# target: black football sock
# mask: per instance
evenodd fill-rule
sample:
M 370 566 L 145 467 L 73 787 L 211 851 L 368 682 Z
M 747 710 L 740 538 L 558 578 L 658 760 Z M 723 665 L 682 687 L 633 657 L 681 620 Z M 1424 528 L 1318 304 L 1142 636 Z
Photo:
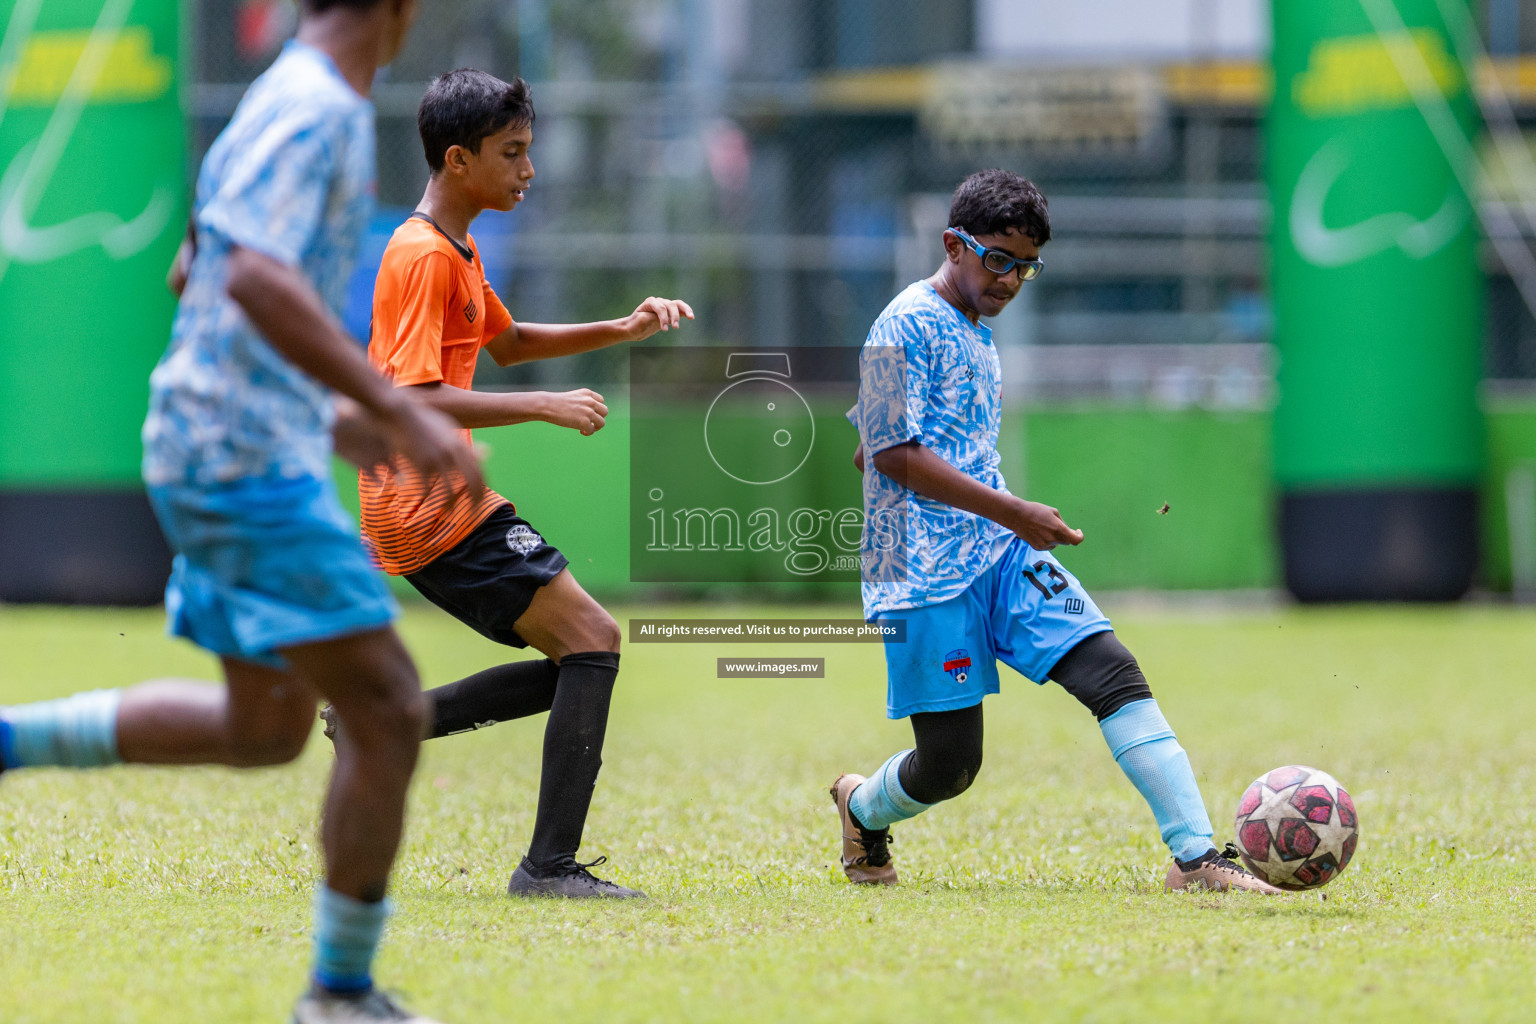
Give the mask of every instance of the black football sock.
M 535 827 L 527 858 L 536 871 L 545 874 L 563 862 L 573 859 L 580 843 L 599 769 L 611 698 L 619 665 L 619 653 L 602 651 L 567 654 L 561 661 L 556 691 L 545 732 L 541 783 Z
M 428 738 L 436 738 L 544 712 L 551 708 L 555 699 L 559 668 L 547 658 L 502 664 L 426 692 L 432 714 L 432 730 Z

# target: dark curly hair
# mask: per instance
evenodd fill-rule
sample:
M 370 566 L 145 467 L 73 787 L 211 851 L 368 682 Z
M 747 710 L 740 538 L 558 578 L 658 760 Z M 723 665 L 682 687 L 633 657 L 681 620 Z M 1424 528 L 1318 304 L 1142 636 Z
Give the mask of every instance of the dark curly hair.
M 461 68 L 436 77 L 429 86 L 418 110 L 418 128 L 427 162 L 433 172 L 443 169 L 447 149 L 457 144 L 478 155 L 481 140 L 510 126 L 519 127 L 533 125 L 535 114 L 528 84 L 519 77 L 508 83 L 480 70 Z
M 1010 228 L 1026 234 L 1038 247 L 1049 241 L 1051 234 L 1047 201 L 1039 188 L 1026 178 L 1006 170 L 994 168 L 970 174 L 955 190 L 949 216 L 949 226 L 961 228 L 973 236 L 1004 233 Z

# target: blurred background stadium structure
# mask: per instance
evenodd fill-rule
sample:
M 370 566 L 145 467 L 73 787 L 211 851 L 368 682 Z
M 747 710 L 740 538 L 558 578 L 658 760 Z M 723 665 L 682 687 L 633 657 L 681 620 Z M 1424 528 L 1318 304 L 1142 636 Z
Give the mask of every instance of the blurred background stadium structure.
M 530 320 L 604 319 L 656 291 L 684 295 L 701 311 L 700 330 L 722 344 L 858 344 L 894 290 L 936 266 L 950 190 L 967 172 L 1002 165 L 1035 177 L 1051 199 L 1057 242 L 1046 250 L 1048 273 L 1000 320 L 999 336 L 1028 369 L 1009 377 L 1023 399 L 1096 399 L 1249 408 L 1267 403 L 1271 391 L 1262 238 L 1266 225 L 1259 138 L 1268 11 L 1256 0 L 1094 3 L 1079 16 L 1026 0 L 437 0 L 375 97 L 379 112 L 381 237 L 418 198 L 426 175 L 413 120 L 426 80 L 441 70 L 465 64 L 531 80 L 538 112 L 535 190 L 515 218 L 486 218 L 476 235 L 511 308 Z M 198 5 L 189 89 L 196 158 L 221 128 L 249 80 L 269 62 L 291 22 L 288 0 Z M 611 383 L 624 379 L 620 349 L 577 360 L 483 374 L 486 382 Z M 1498 339 L 1500 358 L 1518 372 L 1518 344 Z
M 484 219 L 477 236 L 510 307 L 527 320 L 594 320 L 622 313 L 647 293 L 681 294 L 700 311 L 698 333 L 710 342 L 737 345 L 856 345 L 893 292 L 936 266 L 950 189 L 969 171 L 994 164 L 1028 173 L 1050 196 L 1056 241 L 1045 250 L 1048 270 L 995 324 L 1015 415 L 1074 414 L 1082 444 L 1095 444 L 1096 475 L 1163 476 L 1166 488 L 1195 471 L 1229 478 L 1231 489 L 1193 488 L 1219 512 L 1202 525 L 1212 545 L 1151 555 L 1167 541 L 1129 512 L 1106 519 L 1125 541 L 1091 576 L 1144 585 L 1266 584 L 1279 572 L 1268 538 L 1271 510 L 1243 465 L 1263 453 L 1218 441 L 1216 461 L 1192 462 L 1188 443 L 1173 436 L 1152 452 L 1082 421 L 1086 406 L 1158 410 L 1162 430 L 1171 416 L 1215 417 L 1208 433 L 1245 436 L 1231 421 L 1268 413 L 1275 398 L 1266 244 L 1271 210 L 1264 185 L 1262 121 L 1269 95 L 1270 6 L 1261 0 L 1114 0 L 1067 5 L 1026 0 L 452 0 L 436 3 L 379 93 L 381 214 L 371 244 L 375 255 L 425 179 L 412 119 L 424 82 L 441 69 L 468 64 L 531 80 L 539 112 L 533 197 L 515 217 Z M 240 5 L 199 5 L 191 100 L 200 152 L 283 35 L 285 0 L 250 0 Z M 1536 322 L 1494 251 L 1485 244 L 1487 400 L 1525 394 L 1536 377 Z M 1536 119 L 1536 67 L 1519 56 L 1536 42 L 1536 3 L 1492 0 L 1481 9 L 1485 46 L 1521 112 Z M 482 385 L 621 385 L 626 354 L 615 349 L 582 358 L 508 369 L 482 366 Z M 1058 504 L 1087 488 L 1057 451 L 1019 444 L 1016 434 L 1011 478 L 1048 488 Z M 1517 201 L 1508 175 L 1486 189 L 1485 204 Z M 365 319 L 366 272 L 355 326 Z M 1117 507 L 1136 492 L 1101 497 Z
M 538 113 L 533 191 L 515 216 L 484 215 L 474 230 L 493 282 L 520 320 L 567 321 L 620 316 L 647 294 L 677 294 L 700 312 L 679 343 L 743 346 L 857 345 L 894 291 L 936 267 L 950 190 L 970 170 L 1000 165 L 1032 176 L 1050 197 L 1055 240 L 1045 249 L 1046 272 L 996 322 L 1009 405 L 1004 467 L 1014 488 L 1058 505 L 1091 537 L 1070 564 L 1097 587 L 1269 587 L 1280 583 L 1270 434 L 1276 397 L 1263 127 L 1270 94 L 1272 13 L 1266 0 L 942 0 L 429 0 L 407 49 L 377 88 L 380 205 L 354 291 L 350 326 L 365 333 L 371 272 L 390 232 L 419 197 L 426 175 L 413 118 L 427 80 L 464 64 L 531 81 Z M 1478 582 L 1495 590 L 1536 590 L 1536 322 L 1486 232 L 1477 251 L 1485 286 L 1482 407 L 1487 421 Z M 583 449 L 534 428 L 506 463 L 534 511 L 573 523 L 568 544 L 603 552 L 586 575 L 598 589 L 626 588 L 623 524 L 587 525 L 593 514 L 627 516 L 623 425 Z M 253 77 L 268 64 L 294 25 L 291 0 L 183 4 L 182 104 L 188 121 L 188 178 Z M 1481 95 L 1507 94 L 1523 147 L 1536 127 L 1536 0 L 1475 0 L 1482 54 L 1468 75 Z M 622 400 L 628 357 L 620 348 L 553 363 L 479 370 L 481 387 L 594 386 Z M 1529 247 L 1536 237 L 1517 175 L 1492 162 L 1477 201 Z M 535 467 L 576 457 L 591 469 L 579 482 L 539 476 Z

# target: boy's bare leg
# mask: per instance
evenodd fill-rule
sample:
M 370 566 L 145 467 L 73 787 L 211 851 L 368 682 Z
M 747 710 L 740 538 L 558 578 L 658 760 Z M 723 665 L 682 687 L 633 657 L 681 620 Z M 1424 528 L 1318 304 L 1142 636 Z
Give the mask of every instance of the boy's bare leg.
M 296 1022 L 337 1024 L 346 1021 L 426 1019 L 408 1016 L 373 987 L 371 970 L 390 908 L 384 897 L 403 830 L 405 801 L 419 746 L 423 703 L 414 666 L 393 630 L 386 628 L 282 650 L 297 674 L 329 700 L 347 727 L 339 740 L 320 830 L 327 874 L 315 898 L 314 951 L 310 992 L 300 1000 L 293 1017 Z
M 317 692 L 330 700 L 347 728 L 340 739 L 321 831 L 331 889 L 369 903 L 382 898 L 403 826 L 405 796 L 415 764 L 424 710 L 413 664 L 392 629 L 384 629 L 283 650 L 293 669 L 286 671 L 225 658 L 226 687 L 181 680 L 156 680 L 124 690 L 117 718 L 117 750 L 124 761 L 151 764 L 220 764 L 242 767 L 285 763 L 300 754 L 313 725 Z
M 294 759 L 302 750 L 311 728 L 316 693 L 296 674 L 233 659 L 224 660 L 226 685 L 179 679 L 154 680 L 121 689 L 77 693 L 69 697 L 0 709 L 0 767 L 53 766 L 92 768 L 123 762 L 166 765 L 207 764 L 247 767 L 281 764 Z
M 226 657 L 223 661 L 226 686 L 172 678 L 146 682 L 124 690 L 117 718 L 117 747 L 124 762 L 150 764 L 221 764 L 239 768 L 284 764 L 300 754 L 312 728 L 316 691 L 294 673 Z
M 321 828 L 327 879 L 316 894 L 315 960 L 312 992 L 301 1001 L 295 1020 L 405 1019 L 387 998 L 372 990 L 371 967 L 389 908 L 383 899 L 403 828 L 406 793 L 416 761 L 424 706 L 413 664 L 392 630 L 384 628 L 333 640 L 283 649 L 291 670 L 283 671 L 232 659 L 225 661 L 227 687 L 161 679 L 120 691 L 95 691 L 57 700 L 0 709 L 0 768 L 53 765 L 88 768 L 128 761 L 165 764 L 209 763 L 242 766 L 277 763 L 297 757 L 312 726 L 316 693 L 329 697 L 347 728 L 341 740 Z
M 382 900 L 402 832 L 406 795 L 418 754 L 424 709 L 414 665 L 394 631 L 389 628 L 283 650 L 283 654 L 310 685 L 331 702 L 345 727 L 337 738 L 337 757 L 323 813 L 322 834 L 329 888 L 364 903 Z
M 567 568 L 540 588 L 527 609 L 514 625 L 516 632 L 528 644 L 558 663 L 568 654 L 599 651 L 618 654 L 622 637 L 619 628 L 610 614 L 580 586 Z

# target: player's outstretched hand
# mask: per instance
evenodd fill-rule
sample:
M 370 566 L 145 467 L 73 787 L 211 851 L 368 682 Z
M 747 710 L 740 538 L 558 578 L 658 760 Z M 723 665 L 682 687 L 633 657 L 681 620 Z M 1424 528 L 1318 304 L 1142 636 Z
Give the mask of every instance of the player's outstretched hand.
M 681 318 L 695 319 L 694 310 L 684 301 L 652 296 L 643 301 L 626 320 L 626 330 L 634 341 L 643 340 L 659 332 L 680 326 Z
M 1009 526 L 1014 532 L 1036 550 L 1049 550 L 1060 544 L 1073 545 L 1080 544 L 1084 538 L 1083 532 L 1069 527 L 1062 518 L 1058 510 L 1042 503 L 1020 500 L 1017 512 Z
M 548 410 L 544 418 L 548 423 L 577 430 L 585 436 L 590 436 L 605 425 L 608 409 L 601 395 L 589 389 L 584 388 L 568 392 L 547 394 Z
M 452 475 L 461 477 L 466 485 L 462 491 L 454 487 L 447 488 L 455 501 L 460 494 L 478 495 L 483 489 L 484 483 L 477 453 L 460 439 L 457 421 L 398 390 L 398 397 L 380 417 L 392 449 L 401 453 L 424 478 L 433 481 Z

